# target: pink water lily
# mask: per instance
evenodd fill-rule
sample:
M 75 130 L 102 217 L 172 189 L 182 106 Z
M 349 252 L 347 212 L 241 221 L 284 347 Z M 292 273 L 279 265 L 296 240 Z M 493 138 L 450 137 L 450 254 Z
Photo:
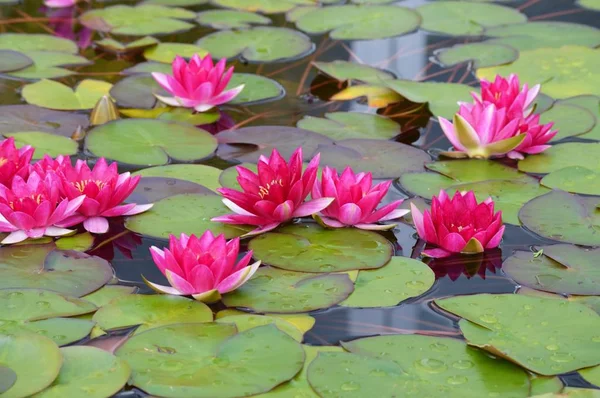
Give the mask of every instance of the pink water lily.
M 310 216 L 323 210 L 332 203 L 334 197 L 319 197 L 305 202 L 306 198 L 311 191 L 316 179 L 320 157 L 318 153 L 311 161 L 303 173 L 302 149 L 298 148 L 292 155 L 288 164 L 275 148 L 269 158 L 261 156 L 257 164 L 258 170 L 257 174 L 241 166 L 237 166 L 238 176 L 237 180 L 244 192 L 228 188 L 217 189 L 224 197 L 223 203 L 237 214 L 216 217 L 211 220 L 230 224 L 253 225 L 259 227 L 246 235 L 254 235 L 268 231 L 293 218 Z
M 430 257 L 446 257 L 453 253 L 480 253 L 487 249 L 495 248 L 500 244 L 505 228 L 502 222 L 501 211 L 494 213 L 494 203 L 490 197 L 481 203 L 477 202 L 473 191 L 455 193 L 454 197 L 450 199 L 446 192 L 441 190 L 438 196 L 432 198 L 431 212 L 426 210 L 422 214 L 415 205 L 411 204 L 412 217 L 419 236 L 423 240 L 430 244 L 438 246 L 439 248 L 424 250 L 423 254 Z
M 72 165 L 71 160 L 69 156 L 59 155 L 55 158 L 50 157 L 49 155 L 45 154 L 43 158 L 34 163 L 31 167 L 31 171 L 35 171 L 38 175 L 44 175 L 50 171 L 54 172 L 60 175 L 60 172 L 66 167 Z
M 10 232 L 10 234 L 2 240 L 2 244 L 18 243 L 28 238 L 39 238 L 43 236 L 61 236 L 74 231 L 65 228 L 73 225 L 77 222 L 68 222 L 67 219 L 74 214 L 84 201 L 84 195 L 79 195 L 70 199 L 61 199 L 59 191 L 60 179 L 55 173 L 49 172 L 42 177 L 33 171 L 26 181 L 18 175 L 14 177 L 10 189 L 0 184 L 0 232 Z
M 18 149 L 16 148 L 14 138 L 11 137 L 0 142 L 0 183 L 6 186 L 10 186 L 14 176 L 19 176 L 22 178 L 27 178 L 29 171 L 29 165 L 35 149 L 28 145 Z
M 233 66 L 226 71 L 226 59 L 221 59 L 215 66 L 209 53 L 202 59 L 196 53 L 188 63 L 178 55 L 172 63 L 172 75 L 156 72 L 151 74 L 154 78 L 164 89 L 174 96 L 173 97 L 155 96 L 161 101 L 171 106 L 192 108 L 199 112 L 204 112 L 216 106 L 229 102 L 243 90 L 244 84 L 229 90 L 225 90 L 233 74 Z
M 403 201 L 397 200 L 376 210 L 378 206 L 388 191 L 392 181 L 383 182 L 373 186 L 371 173 L 356 173 L 348 166 L 339 177 L 336 168 L 324 167 L 321 180 L 316 182 L 312 190 L 312 198 L 331 197 L 336 199 L 318 215 L 313 216 L 321 223 L 330 228 L 339 228 L 352 226 L 357 228 L 371 230 L 385 230 L 393 228 L 396 224 L 379 225 L 378 222 L 396 219 L 401 217 L 410 211 L 397 208 Z
M 134 203 L 122 204 L 125 199 L 133 192 L 140 180 L 140 176 L 131 177 L 129 172 L 118 174 L 116 162 L 108 165 L 104 158 L 100 158 L 91 171 L 85 160 L 78 160 L 74 166 L 64 163 L 61 171 L 62 181 L 62 194 L 71 200 L 77 196 L 84 194 L 86 198 L 77 213 L 69 218 L 66 222 L 76 224 L 82 222 L 85 229 L 93 233 L 107 233 L 109 226 L 108 217 L 128 216 L 141 213 L 151 208 L 153 204 L 138 205 Z
M 44 0 L 44 5 L 48 7 L 55 8 L 62 8 L 74 6 L 79 0 Z
M 248 266 L 252 256 L 251 250 L 237 262 L 239 251 L 239 238 L 227 241 L 222 234 L 215 237 L 210 231 L 206 231 L 200 238 L 182 233 L 179 239 L 171 235 L 169 241 L 169 248 L 162 250 L 154 246 L 150 250 L 154 262 L 170 283 L 171 287 L 155 284 L 144 279 L 149 286 L 158 292 L 176 295 L 192 295 L 196 300 L 212 303 L 220 300 L 221 295 L 237 289 L 250 279 L 260 265 L 260 260 Z

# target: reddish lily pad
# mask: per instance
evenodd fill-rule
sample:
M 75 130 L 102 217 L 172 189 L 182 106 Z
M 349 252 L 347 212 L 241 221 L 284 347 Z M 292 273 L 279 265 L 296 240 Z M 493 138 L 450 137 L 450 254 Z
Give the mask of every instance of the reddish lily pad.
M 214 191 L 216 188 L 220 187 L 219 180 L 221 170 L 211 166 L 194 164 L 174 164 L 170 165 L 147 168 L 138 171 L 132 174 L 144 177 L 142 180 L 148 177 L 159 177 L 184 180 L 198 184 L 208 188 Z
M 321 153 L 321 165 L 334 167 L 341 171 L 347 166 L 351 166 L 355 172 L 371 172 L 374 178 L 395 178 L 408 172 L 422 171 L 425 164 L 431 160 L 430 156 L 422 150 L 412 146 L 392 141 L 359 139 L 347 139 L 328 144 L 321 144 L 313 153 Z
M 45 245 L 33 245 L 6 247 L 0 249 L 0 270 L 3 276 L 0 280 L 0 288 L 27 288 L 46 289 L 72 296 L 80 297 L 96 290 L 108 282 L 113 277 L 113 270 L 109 263 L 98 257 L 88 255 L 80 252 L 55 250 L 54 243 Z
M 347 274 L 311 274 L 289 271 L 271 267 L 261 267 L 248 282 L 236 290 L 223 296 L 223 302 L 229 307 L 247 308 L 257 312 L 290 313 L 306 312 L 334 306 L 348 297 L 353 290 L 353 285 Z
M 69 137 L 80 127 L 85 130 L 89 123 L 88 116 L 74 113 L 57 111 L 43 108 L 32 105 L 8 105 L 6 106 L 0 106 L 0 131 L 7 133 L 27 131 L 37 131 L 50 133 Z
M 273 325 L 262 326 L 238 333 L 234 325 L 217 323 L 199 324 L 188 323 L 157 328 L 137 335 L 130 339 L 116 352 L 117 356 L 127 361 L 133 370 L 131 384 L 151 394 L 166 397 L 220 398 L 248 396 L 269 391 L 278 385 L 291 379 L 301 370 L 304 362 L 304 353 L 300 344 Z
M 335 229 L 325 229 L 315 224 L 305 224 L 283 227 L 277 232 L 272 232 L 260 235 L 249 242 L 249 249 L 253 250 L 253 257 L 265 264 L 292 271 L 320 273 L 337 272 L 361 269 L 374 269 L 382 267 L 389 261 L 392 255 L 392 246 L 388 240 L 375 232 L 351 228 Z
M 519 220 L 530 230 L 546 238 L 562 242 L 593 246 L 600 245 L 600 211 L 597 207 L 600 202 L 599 197 L 585 197 L 571 194 L 561 191 L 553 191 L 542 196 L 535 198 L 526 204 L 519 212 Z
M 312 152 L 321 144 L 330 144 L 332 140 L 322 135 L 306 130 L 296 128 L 280 126 L 262 126 L 258 127 L 250 127 L 233 130 L 227 130 L 219 133 L 215 136 L 220 144 L 216 155 L 226 160 L 236 160 L 242 162 L 247 162 L 256 163 L 261 155 L 269 156 L 273 149 L 277 149 L 284 158 L 289 158 L 294 151 L 299 147 L 303 148 L 304 161 L 310 161 Z
M 146 177 L 141 179 L 136 188 L 127 199 L 128 202 L 140 204 L 155 203 L 166 198 L 178 195 L 187 194 L 212 195 L 214 192 L 206 187 L 189 181 L 177 179 L 160 177 Z

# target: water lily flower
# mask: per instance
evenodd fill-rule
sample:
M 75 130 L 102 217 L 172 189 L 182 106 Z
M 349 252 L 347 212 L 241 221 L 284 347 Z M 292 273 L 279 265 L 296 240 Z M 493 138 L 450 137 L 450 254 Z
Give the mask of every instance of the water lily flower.
M 172 75 L 156 72 L 151 75 L 164 89 L 174 96 L 168 97 L 156 95 L 158 99 L 166 104 L 177 107 L 193 108 L 199 112 L 204 112 L 214 107 L 230 101 L 243 90 L 244 84 L 229 90 L 225 90 L 232 76 L 234 68 L 232 66 L 225 72 L 226 60 L 222 58 L 215 66 L 209 53 L 202 59 L 196 53 L 188 63 L 178 55 L 172 63 Z
M 14 138 L 11 137 L 0 142 L 0 183 L 6 186 L 10 186 L 13 177 L 17 175 L 23 178 L 27 178 L 29 171 L 29 165 L 35 149 L 28 145 L 18 149 L 15 146 Z
M 347 167 L 339 177 L 336 168 L 324 167 L 322 174 L 322 178 L 314 184 L 312 191 L 312 198 L 316 199 L 324 196 L 336 198 L 333 202 L 318 215 L 313 215 L 317 221 L 331 228 L 339 228 L 351 226 L 362 229 L 373 230 L 385 230 L 394 228 L 396 224 L 380 225 L 376 222 L 398 219 L 410 211 L 396 208 L 404 201 L 397 200 L 376 210 L 376 208 L 387 193 L 392 181 L 383 182 L 372 186 L 372 173 L 354 173 L 351 167 Z
M 76 224 L 82 222 L 86 230 L 93 233 L 107 233 L 109 226 L 108 217 L 128 216 L 141 213 L 151 208 L 152 204 L 138 205 L 134 203 L 124 204 L 121 203 L 133 192 L 140 180 L 141 176 L 131 177 L 129 172 L 120 174 L 119 175 L 116 162 L 108 165 L 104 158 L 100 158 L 91 171 L 85 160 L 78 160 L 75 165 L 65 164 L 61 172 L 62 177 L 62 194 L 71 200 L 84 193 L 85 199 L 75 215 L 69 218 L 67 222 Z
M 2 240 L 2 244 L 18 243 L 28 238 L 39 238 L 43 236 L 61 236 L 74 231 L 65 228 L 77 223 L 67 221 L 83 203 L 85 196 L 81 194 L 71 199 L 60 199 L 60 179 L 55 173 L 49 172 L 43 178 L 35 172 L 32 172 L 26 181 L 18 175 L 14 177 L 10 189 L 0 184 L 0 232 L 11 232 L 8 236 Z
M 450 199 L 446 192 L 441 190 L 438 196 L 432 198 L 431 211 L 420 212 L 415 205 L 411 204 L 412 217 L 419 237 L 428 243 L 438 246 L 440 248 L 424 250 L 422 253 L 427 256 L 437 258 L 446 257 L 453 253 L 462 253 L 467 254 L 480 253 L 487 249 L 495 248 L 500 244 L 505 228 L 502 222 L 501 211 L 494 213 L 494 202 L 489 198 L 478 204 L 473 191 L 455 193 L 454 197 Z
M 525 154 L 532 154 L 530 155 L 541 153 L 552 146 L 547 144 L 558 132 L 558 130 L 552 130 L 554 123 L 550 122 L 543 125 L 539 123 L 540 115 L 536 114 L 533 114 L 522 120 L 519 126 L 519 132 L 526 134 L 526 138 L 514 149 L 507 154 L 507 157 L 514 159 L 523 159 Z
M 44 5 L 48 7 L 55 8 L 62 8 L 74 6 L 79 0 L 44 0 Z
M 222 233 L 215 237 L 210 231 L 206 231 L 200 238 L 182 233 L 179 239 L 171 235 L 169 241 L 169 248 L 162 250 L 154 246 L 150 250 L 154 262 L 170 283 L 171 287 L 159 285 L 148 281 L 144 278 L 145 282 L 153 289 L 159 292 L 176 295 L 191 295 L 197 300 L 209 303 L 220 301 L 221 295 L 239 288 L 250 279 L 260 265 L 260 260 L 248 266 L 252 256 L 251 250 L 238 261 L 239 247 L 239 238 L 227 241 Z
M 69 156 L 59 155 L 55 158 L 50 157 L 49 155 L 45 154 L 43 158 L 39 160 L 31 166 L 31 171 L 35 171 L 38 175 L 42 176 L 51 171 L 56 173 L 60 175 L 60 171 L 67 166 L 71 166 L 71 160 Z
M 302 149 L 298 148 L 292 155 L 288 164 L 275 148 L 269 158 L 260 156 L 258 163 L 258 175 L 241 166 L 237 166 L 238 176 L 237 180 L 244 192 L 228 188 L 220 188 L 216 190 L 224 196 L 223 203 L 237 214 L 216 217 L 211 220 L 229 224 L 252 225 L 259 227 L 246 235 L 256 235 L 273 229 L 282 223 L 293 218 L 310 216 L 321 211 L 331 204 L 333 197 L 321 197 L 305 202 L 306 197 L 310 193 L 316 179 L 320 155 L 318 154 L 312 159 L 303 174 L 302 169 Z

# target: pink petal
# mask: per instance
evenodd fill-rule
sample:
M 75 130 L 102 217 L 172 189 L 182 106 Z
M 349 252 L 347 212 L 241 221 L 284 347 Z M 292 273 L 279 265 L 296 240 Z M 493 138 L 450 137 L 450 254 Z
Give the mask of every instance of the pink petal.
M 66 235 L 75 231 L 68 229 L 56 227 L 51 226 L 46 228 L 45 233 L 46 236 L 50 236 L 52 237 Z
M 3 239 L 0 243 L 5 244 L 12 244 L 21 242 L 27 239 L 27 235 L 23 230 L 19 230 L 17 231 L 11 232 L 8 236 Z
M 86 230 L 92 233 L 102 234 L 108 232 L 109 226 L 108 220 L 103 217 L 90 217 L 83 222 L 83 225 Z
M 462 236 L 458 233 L 452 232 L 441 238 L 440 242 L 440 246 L 449 251 L 458 253 L 462 251 L 466 244 L 466 242 Z
M 254 274 L 262 263 L 258 261 L 253 264 L 249 266 L 245 267 L 226 278 L 220 283 L 216 287 L 218 291 L 222 294 L 232 291 L 238 288 L 248 281 Z
M 143 205 L 137 205 L 133 208 L 124 214 L 126 216 L 130 216 L 132 215 L 139 214 L 148 210 L 153 207 L 153 204 L 145 204 Z
M 340 207 L 339 214 L 339 221 L 347 225 L 353 225 L 358 223 L 363 217 L 361 209 L 357 204 L 353 203 L 347 203 Z
M 311 200 L 304 203 L 294 210 L 293 217 L 303 217 L 318 213 L 329 206 L 335 199 L 333 198 L 323 197 L 325 198 L 320 198 Z
M 442 258 L 450 256 L 452 253 L 440 248 L 434 248 L 436 249 L 431 249 L 423 250 L 421 254 L 428 257 L 437 258 Z
M 328 217 L 322 216 L 321 215 L 320 220 L 325 226 L 332 228 L 342 228 L 346 227 L 346 225 L 334 219 Z
M 190 295 L 196 293 L 194 289 L 190 283 L 178 275 L 168 269 L 167 268 L 165 275 L 170 284 L 184 295 Z
M 243 235 L 242 234 L 242 238 L 249 237 L 261 234 L 272 230 L 276 228 L 281 224 L 279 223 L 271 223 L 262 226 Z
M 358 223 L 360 224 L 355 224 L 354 227 L 365 230 L 382 231 L 390 230 L 391 229 L 395 228 L 397 224 L 372 224 Z

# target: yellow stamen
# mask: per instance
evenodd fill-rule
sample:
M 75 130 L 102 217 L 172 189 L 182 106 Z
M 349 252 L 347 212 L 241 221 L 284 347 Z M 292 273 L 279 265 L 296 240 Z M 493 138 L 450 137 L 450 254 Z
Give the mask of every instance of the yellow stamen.
M 1 167 L 9 161 L 6 158 L 0 157 L 0 167 Z
M 282 187 L 283 187 L 283 184 L 282 179 L 278 179 L 280 180 L 273 180 L 265 186 L 260 186 L 259 189 L 259 194 L 262 200 L 263 198 L 269 194 L 269 191 L 272 186 L 278 185 Z
M 82 192 L 82 194 L 86 187 L 89 183 L 93 183 L 99 188 L 97 189 L 102 189 L 106 184 L 105 182 L 98 180 L 92 181 L 94 180 L 81 180 L 83 181 L 73 182 L 71 184 L 81 192 Z

